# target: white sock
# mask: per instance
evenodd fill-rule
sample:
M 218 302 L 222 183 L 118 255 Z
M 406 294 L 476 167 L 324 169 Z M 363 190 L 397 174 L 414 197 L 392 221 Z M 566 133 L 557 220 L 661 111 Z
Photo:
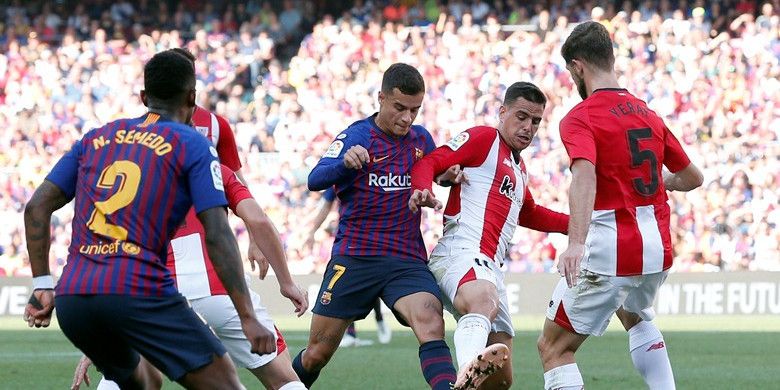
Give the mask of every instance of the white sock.
M 486 347 L 487 339 L 491 329 L 491 324 L 489 319 L 485 315 L 471 313 L 463 316 L 459 319 L 454 334 L 454 345 L 457 361 L 460 368 L 469 363 Z
M 303 383 L 299 381 L 292 381 L 294 382 L 289 382 L 279 388 L 279 390 L 307 390 L 307 389 Z
M 644 379 L 646 384 L 650 389 L 671 390 L 675 389 L 675 385 L 672 368 L 670 362 L 665 344 L 662 335 L 652 322 L 645 321 L 641 321 L 629 330 L 629 349 L 634 366 Z
M 98 390 L 118 390 L 120 389 L 118 385 L 114 382 L 109 380 L 104 377 L 101 377 L 101 379 L 96 388 Z
M 572 363 L 554 368 L 544 373 L 544 386 L 545 390 L 577 390 L 584 389 L 584 383 L 576 363 Z

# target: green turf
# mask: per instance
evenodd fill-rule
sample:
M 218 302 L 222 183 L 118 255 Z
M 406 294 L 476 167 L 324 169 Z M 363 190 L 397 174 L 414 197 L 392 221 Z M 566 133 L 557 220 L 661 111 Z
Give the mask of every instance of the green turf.
M 777 388 L 777 363 L 780 358 L 780 320 L 771 316 L 735 317 L 659 318 L 659 326 L 663 328 L 679 389 Z M 0 319 L 0 389 L 64 389 L 68 387 L 79 355 L 54 325 L 55 329 L 26 329 L 20 319 Z M 417 357 L 417 343 L 409 330 L 403 330 L 396 324 L 392 342 L 388 345 L 377 345 L 339 350 L 320 378 L 314 389 L 425 389 Z M 578 361 L 588 389 L 642 389 L 643 383 L 634 371 L 627 352 L 627 337 L 624 331 L 609 331 L 605 336 L 588 340 L 578 353 Z M 514 345 L 515 389 L 542 389 L 542 371 L 535 348 L 540 317 L 518 317 L 515 322 L 520 330 Z M 292 351 L 296 352 L 302 348 L 307 336 L 305 320 L 285 318 L 278 320 Z M 376 341 L 373 320 L 358 322 L 358 335 Z M 249 388 L 261 388 L 255 379 L 242 370 L 241 379 Z M 448 335 L 450 343 L 452 322 L 448 321 Z M 172 389 L 179 387 L 168 382 L 164 388 Z M 706 329 L 699 331 L 686 330 L 695 327 Z M 753 331 L 735 331 L 735 329 L 753 329 Z

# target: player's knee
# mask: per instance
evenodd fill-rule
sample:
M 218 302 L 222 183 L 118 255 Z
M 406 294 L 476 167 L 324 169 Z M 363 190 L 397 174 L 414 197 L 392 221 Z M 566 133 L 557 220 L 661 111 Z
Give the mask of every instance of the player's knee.
M 495 320 L 499 310 L 499 301 L 497 296 L 495 297 L 487 295 L 482 296 L 472 297 L 467 299 L 457 300 L 454 304 L 457 311 L 464 314 L 470 313 L 474 313 L 483 315 L 492 321 Z
M 552 354 L 553 352 L 553 346 L 552 341 L 543 334 L 541 334 L 537 341 L 537 349 L 540 357 L 543 363 L 553 358 Z
M 333 352 L 326 348 L 310 347 L 304 352 L 303 359 L 303 366 L 307 371 L 318 370 L 322 369 L 329 361 L 333 355 Z

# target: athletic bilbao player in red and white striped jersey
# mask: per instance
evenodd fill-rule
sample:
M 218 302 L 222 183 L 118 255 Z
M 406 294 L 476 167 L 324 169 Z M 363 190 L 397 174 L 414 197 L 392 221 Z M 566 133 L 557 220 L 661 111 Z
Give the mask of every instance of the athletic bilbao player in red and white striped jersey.
M 508 87 L 500 111 L 498 128 L 479 126 L 466 130 L 416 163 L 412 170 L 412 195 L 409 201 L 410 210 L 416 211 L 420 206 L 434 205 L 431 184 L 434 176 L 443 173 L 449 166 L 460 166 L 468 181 L 453 186 L 444 213 L 444 233 L 431 254 L 429 266 L 443 294 L 445 306 L 458 321 L 454 341 L 459 370 L 455 388 L 510 389 L 512 382 L 511 346 L 514 334 L 502 269 L 511 240 L 518 225 L 541 231 L 566 233 L 568 216 L 536 205 L 528 187 L 528 175 L 520 153 L 531 144 L 541 121 L 546 103 L 545 94 L 531 82 L 517 82 Z
M 651 321 L 654 316 L 652 303 L 672 264 L 670 228 L 670 213 L 666 191 L 689 191 L 700 186 L 703 180 L 701 172 L 689 159 L 680 144 L 661 119 L 641 100 L 619 86 L 614 69 L 613 45 L 607 28 L 596 22 L 586 22 L 574 28 L 560 50 L 583 101 L 565 116 L 560 125 L 561 138 L 571 159 L 572 184 L 569 193 L 570 209 L 569 246 L 560 256 L 558 266 L 563 278 L 554 292 L 538 347 L 544 368 L 545 389 L 581 389 L 584 384 L 573 355 L 589 335 L 601 335 L 615 311 L 629 334 L 629 349 L 635 366 L 651 389 L 675 389 L 674 378 L 662 335 Z M 673 173 L 661 173 L 664 165 Z

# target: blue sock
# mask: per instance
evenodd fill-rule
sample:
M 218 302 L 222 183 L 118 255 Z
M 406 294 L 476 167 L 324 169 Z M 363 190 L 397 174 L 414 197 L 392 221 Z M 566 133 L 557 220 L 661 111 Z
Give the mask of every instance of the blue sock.
M 452 385 L 456 380 L 456 372 L 452 362 L 450 350 L 444 340 L 436 340 L 422 344 L 419 349 L 419 356 L 424 377 L 433 390 L 450 390 Z
M 320 373 L 320 369 L 315 372 L 310 372 L 306 370 L 303 366 L 302 361 L 302 356 L 305 349 L 304 349 L 293 359 L 292 366 L 297 375 L 300 380 L 307 388 L 311 387 L 318 377 Z
M 346 331 L 346 334 L 352 336 L 352 337 L 356 337 L 356 329 L 354 323 L 354 321 L 352 324 L 351 322 Z

